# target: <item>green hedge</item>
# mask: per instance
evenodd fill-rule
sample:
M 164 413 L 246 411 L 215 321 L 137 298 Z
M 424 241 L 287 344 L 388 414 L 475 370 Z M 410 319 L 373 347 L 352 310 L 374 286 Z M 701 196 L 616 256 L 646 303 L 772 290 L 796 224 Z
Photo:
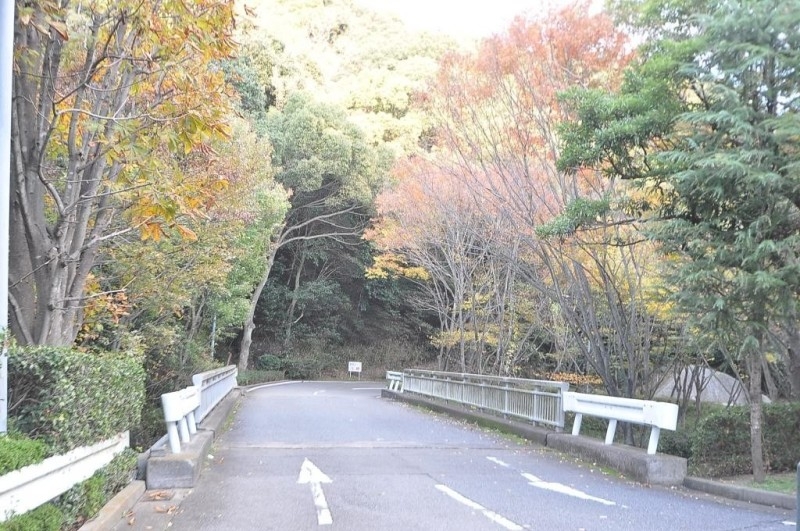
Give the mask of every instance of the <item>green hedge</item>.
M 0 475 L 43 461 L 48 456 L 48 447 L 44 442 L 28 438 L 22 435 L 16 434 L 9 434 L 8 436 L 0 437 Z
M 0 523 L 0 531 L 60 531 L 65 525 L 66 518 L 62 511 L 52 503 L 47 503 L 25 514 L 12 517 L 8 521 Z
M 745 406 L 733 406 L 728 408 L 712 412 L 699 421 L 692 435 L 691 454 L 689 463 L 692 473 L 704 476 L 717 477 L 752 473 L 750 435 L 749 408 Z M 785 404 L 765 404 L 763 408 L 763 434 L 765 461 L 770 471 L 778 472 L 794 470 L 800 458 L 800 439 L 797 435 L 800 431 L 800 403 L 787 403 Z
M 101 354 L 80 352 L 62 348 L 44 347 L 13 347 L 9 352 L 8 372 L 9 390 L 9 404 L 15 405 L 9 412 L 9 417 L 16 430 L 42 440 L 57 454 L 79 447 L 92 444 L 134 427 L 139 423 L 145 392 L 145 373 L 140 360 L 125 354 Z

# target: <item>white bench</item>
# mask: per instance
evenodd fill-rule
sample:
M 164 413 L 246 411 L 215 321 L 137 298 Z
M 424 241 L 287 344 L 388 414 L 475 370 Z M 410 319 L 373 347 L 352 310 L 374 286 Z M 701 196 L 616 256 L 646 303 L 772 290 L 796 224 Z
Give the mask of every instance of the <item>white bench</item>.
M 678 405 L 670 403 L 570 392 L 564 392 L 564 410 L 576 413 L 572 431 L 572 435 L 579 435 L 583 414 L 608 419 L 609 423 L 604 444 L 612 444 L 616 429 L 617 421 L 629 422 L 652 427 L 647 452 L 649 454 L 655 454 L 661 429 L 675 430 L 677 426 Z
M 188 443 L 192 434 L 196 433 L 195 411 L 200 407 L 201 393 L 199 388 L 193 385 L 181 390 L 161 395 L 162 407 L 166 424 L 170 450 L 175 454 L 180 453 L 181 442 Z
M 389 390 L 402 392 L 403 382 L 403 373 L 395 371 L 386 371 L 386 377 L 387 381 Z

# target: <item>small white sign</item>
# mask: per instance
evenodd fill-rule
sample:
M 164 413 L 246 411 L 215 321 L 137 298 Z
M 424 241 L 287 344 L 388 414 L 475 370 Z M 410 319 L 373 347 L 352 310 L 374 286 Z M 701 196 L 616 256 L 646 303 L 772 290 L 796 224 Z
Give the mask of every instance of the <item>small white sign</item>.
M 348 364 L 348 372 L 351 373 L 359 373 L 359 375 L 362 371 L 362 362 L 353 361 L 349 361 Z

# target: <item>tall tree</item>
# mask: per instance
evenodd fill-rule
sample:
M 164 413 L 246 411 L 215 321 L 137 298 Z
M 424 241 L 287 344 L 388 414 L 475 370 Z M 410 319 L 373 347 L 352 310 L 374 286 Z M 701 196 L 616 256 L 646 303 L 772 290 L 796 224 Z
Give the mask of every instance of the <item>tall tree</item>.
M 159 238 L 165 225 L 181 228 L 175 217 L 180 213 L 199 213 L 208 202 L 218 176 L 205 174 L 202 179 L 183 180 L 179 159 L 203 143 L 208 137 L 223 133 L 222 118 L 227 108 L 222 76 L 212 63 L 231 54 L 234 44 L 230 35 L 233 25 L 232 2 L 225 0 L 202 0 L 195 2 L 134 0 L 109 3 L 44 0 L 40 2 L 18 2 L 15 21 L 16 56 L 13 87 L 11 176 L 10 329 L 20 343 L 72 344 L 81 326 L 86 284 L 102 245 L 121 233 L 141 230 L 144 237 Z
M 672 256 L 675 298 L 694 319 L 699 331 L 713 339 L 717 347 L 745 366 L 749 381 L 753 470 L 757 480 L 764 477 L 761 437 L 762 368 L 766 351 L 783 340 L 797 393 L 797 312 L 800 281 L 797 252 L 800 234 L 800 200 L 797 172 L 798 134 L 800 130 L 797 71 L 800 66 L 800 4 L 761 0 L 726 2 L 699 2 L 701 10 L 695 16 L 673 8 L 681 2 L 642 2 L 645 16 L 655 4 L 662 4 L 663 12 L 678 13 L 661 39 L 647 49 L 643 64 L 629 73 L 628 84 L 619 97 L 599 98 L 601 112 L 590 109 L 586 99 L 578 115 L 591 118 L 594 124 L 578 123 L 573 131 L 574 152 L 588 154 L 584 162 L 599 163 L 620 177 L 636 179 L 643 186 L 660 190 L 660 201 L 650 206 L 663 218 L 647 232 Z M 634 87 L 651 87 L 665 97 L 653 99 L 649 110 Z M 658 127 L 647 130 L 647 115 L 655 116 Z M 614 140 L 614 131 L 625 131 Z
M 700 30 L 698 54 L 685 67 L 694 81 L 699 104 L 679 117 L 683 125 L 680 146 L 664 154 L 681 169 L 671 180 L 678 200 L 671 206 L 672 219 L 660 225 L 654 235 L 670 250 L 688 258 L 675 273 L 679 301 L 700 318 L 699 323 L 707 330 L 717 330 L 722 344 L 725 334 L 731 334 L 736 355 L 745 363 L 749 377 L 753 468 L 757 481 L 764 478 L 761 444 L 762 361 L 770 346 L 770 335 L 775 327 L 789 327 L 789 337 L 798 337 L 797 309 L 800 296 L 800 181 L 797 159 L 800 148 L 800 78 L 800 2 L 780 2 L 773 0 L 715 2 L 709 14 L 693 18 Z M 797 369 L 797 354 L 791 362 Z
M 357 243 L 368 221 L 369 210 L 388 169 L 389 159 L 385 151 L 367 145 L 360 130 L 349 121 L 344 113 L 334 106 L 317 103 L 304 94 L 295 94 L 281 110 L 273 109 L 267 119 L 267 129 L 274 148 L 273 164 L 277 171 L 275 179 L 291 192 L 289 212 L 281 225 L 276 227 L 272 234 L 264 234 L 272 241 L 264 258 L 264 273 L 252 296 L 239 354 L 239 366 L 243 371 L 248 365 L 257 305 L 272 270 L 278 251 L 289 246 L 297 246 L 298 265 L 303 262 L 302 254 L 308 250 L 306 246 L 309 242 L 328 241 Z
M 626 187 L 602 179 L 598 171 L 565 172 L 556 165 L 562 143 L 557 126 L 570 116 L 570 109 L 559 100 L 558 93 L 570 87 L 616 87 L 621 67 L 629 60 L 625 37 L 605 14 L 585 16 L 586 6 L 577 5 L 553 13 L 548 19 L 518 20 L 504 33 L 484 42 L 475 55 L 450 56 L 443 65 L 435 87 L 426 96 L 429 110 L 436 120 L 438 153 L 451 159 L 448 167 L 473 193 L 511 221 L 524 246 L 518 267 L 527 284 L 534 287 L 561 313 L 572 344 L 581 355 L 579 366 L 588 366 L 602 376 L 609 394 L 636 396 L 647 393 L 654 324 L 646 303 L 645 279 L 654 272 L 651 262 L 656 256 L 637 247 L 643 240 L 634 229 L 621 227 L 626 217 L 624 205 L 628 199 Z M 575 216 L 608 225 L 578 233 Z M 584 207 L 570 211 L 570 204 Z

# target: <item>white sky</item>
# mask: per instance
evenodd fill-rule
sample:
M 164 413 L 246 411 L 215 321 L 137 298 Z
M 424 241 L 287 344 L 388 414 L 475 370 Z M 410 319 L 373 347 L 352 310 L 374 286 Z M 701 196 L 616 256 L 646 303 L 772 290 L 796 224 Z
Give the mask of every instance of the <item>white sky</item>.
M 446 33 L 454 36 L 477 37 L 484 37 L 505 29 L 516 15 L 542 13 L 552 6 L 564 4 L 568 0 L 354 0 L 358 3 L 377 11 L 386 11 L 398 15 L 410 28 Z

